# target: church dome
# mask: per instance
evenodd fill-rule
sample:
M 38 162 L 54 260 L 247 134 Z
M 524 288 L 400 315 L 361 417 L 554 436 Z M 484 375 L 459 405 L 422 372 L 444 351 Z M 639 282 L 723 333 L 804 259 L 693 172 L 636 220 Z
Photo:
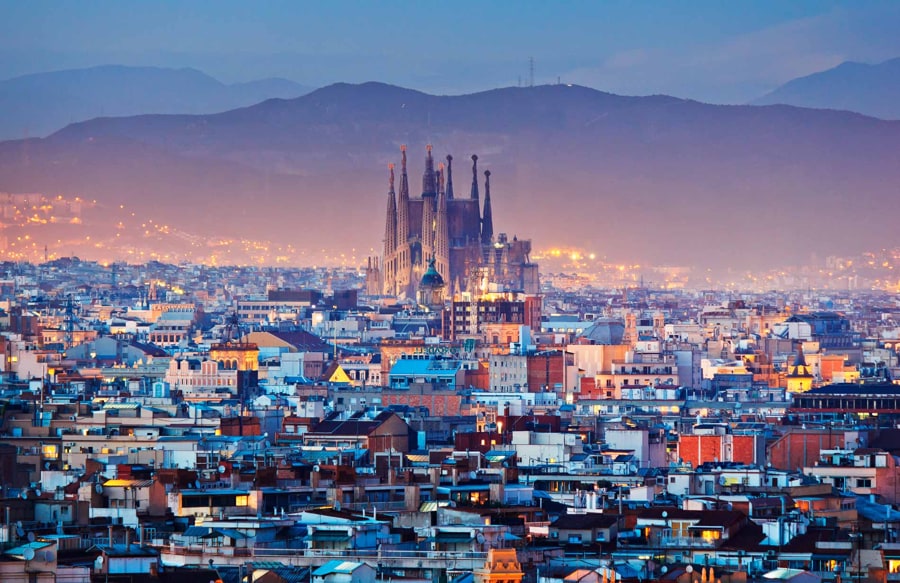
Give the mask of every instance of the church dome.
M 420 282 L 420 287 L 425 287 L 434 288 L 443 287 L 445 283 L 442 277 L 435 267 L 435 260 L 432 258 L 429 262 L 427 271 L 424 273 Z

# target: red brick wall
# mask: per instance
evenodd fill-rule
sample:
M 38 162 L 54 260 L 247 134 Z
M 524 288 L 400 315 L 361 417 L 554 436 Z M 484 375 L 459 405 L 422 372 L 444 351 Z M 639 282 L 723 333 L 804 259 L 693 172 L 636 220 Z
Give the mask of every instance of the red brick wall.
M 843 432 L 823 430 L 796 430 L 784 435 L 769 446 L 767 454 L 768 460 L 774 468 L 785 470 L 795 470 L 800 467 L 812 466 L 819 458 L 820 451 L 824 449 L 844 448 L 844 436 Z
M 541 328 L 542 302 L 542 298 L 539 296 L 529 296 L 525 298 L 525 314 L 524 323 L 531 328 L 533 334 L 540 332 Z
M 256 417 L 225 417 L 220 420 L 220 428 L 222 436 L 257 436 L 261 435 L 260 420 Z
M 564 381 L 564 365 L 563 352 L 555 352 L 557 353 L 532 355 L 527 357 L 527 363 L 528 371 L 527 375 L 529 391 L 534 393 L 543 391 L 543 387 L 546 385 L 551 392 L 557 384 L 561 385 Z
M 490 376 L 488 366 L 481 364 L 480 363 L 477 370 L 466 370 L 465 373 L 464 383 L 466 387 L 471 387 L 483 391 L 489 391 L 490 387 Z
M 897 486 L 900 485 L 900 481 L 898 481 L 898 471 L 900 468 L 896 467 L 892 459 L 889 458 L 888 463 L 889 467 L 876 469 L 876 473 L 874 493 L 888 503 L 893 504 L 897 504 L 900 493 Z
M 758 437 L 750 435 L 734 435 L 732 438 L 732 460 L 726 460 L 750 465 L 763 464 L 765 460 L 757 460 L 756 444 Z
M 690 463 L 695 468 L 703 463 L 722 459 L 722 445 L 723 436 L 711 435 L 681 435 L 679 439 L 678 450 L 678 457 L 686 463 Z
M 462 398 L 455 393 L 423 395 L 392 393 L 385 392 L 381 394 L 383 408 L 389 405 L 408 405 L 412 407 L 425 407 L 429 409 L 431 415 L 438 416 L 452 416 L 459 415 L 461 410 Z
M 580 393 L 576 395 L 576 400 L 594 400 L 603 398 L 600 391 L 597 390 L 595 379 L 590 377 L 582 377 L 580 384 Z

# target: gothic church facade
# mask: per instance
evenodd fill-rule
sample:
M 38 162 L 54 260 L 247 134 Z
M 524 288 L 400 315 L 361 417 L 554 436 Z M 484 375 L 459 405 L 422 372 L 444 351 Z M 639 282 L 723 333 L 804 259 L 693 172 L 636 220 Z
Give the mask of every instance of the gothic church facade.
M 408 177 L 406 147 L 401 146 L 399 192 L 395 191 L 394 165 L 391 163 L 385 226 L 383 256 L 377 268 L 381 281 L 381 291 L 384 295 L 413 298 L 422 276 L 427 270 L 431 259 L 452 295 L 469 292 L 474 295 L 498 291 L 516 291 L 532 294 L 539 293 L 538 266 L 530 261 L 531 240 L 507 239 L 505 234 L 494 235 L 489 170 L 484 171 L 484 203 L 481 207 L 477 156 L 472 156 L 472 181 L 469 196 L 457 197 L 454 192 L 452 168 L 453 156 L 447 155 L 445 164 L 435 167 L 431 146 L 427 146 L 421 196 L 411 197 Z

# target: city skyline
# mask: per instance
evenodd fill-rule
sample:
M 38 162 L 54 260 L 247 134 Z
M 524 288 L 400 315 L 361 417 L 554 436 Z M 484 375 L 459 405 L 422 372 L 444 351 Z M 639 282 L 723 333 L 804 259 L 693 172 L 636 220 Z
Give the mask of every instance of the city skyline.
M 893 288 L 893 250 L 900 246 L 891 229 L 870 228 L 872 219 L 893 220 L 900 137 L 891 119 L 861 118 L 866 96 L 840 110 L 705 105 L 679 96 L 715 103 L 747 103 L 787 81 L 853 60 L 875 63 L 900 56 L 900 43 L 891 32 L 900 12 L 893 2 L 763 2 L 739 5 L 699 2 L 686 9 L 667 3 L 576 3 L 554 6 L 525 2 L 516 11 L 498 3 L 458 3 L 435 11 L 415 4 L 219 3 L 10 3 L 0 34 L 0 77 L 73 67 L 92 68 L 9 80 L 0 104 L 0 132 L 11 139 L 0 142 L 0 192 L 4 195 L 2 232 L 5 260 L 36 261 L 74 255 L 103 262 L 152 260 L 255 265 L 359 265 L 383 251 L 382 205 L 385 168 L 403 143 L 413 148 L 412 174 L 421 172 L 421 149 L 433 144 L 436 157 L 481 155 L 481 166 L 495 173 L 495 235 L 533 240 L 533 254 L 565 272 L 628 270 L 631 279 L 678 285 L 687 272 L 700 283 L 818 282 L 838 288 L 857 277 L 881 289 Z M 833 94 L 835 85 L 868 87 L 857 69 L 837 67 L 829 81 L 808 82 L 797 103 Z M 864 70 L 890 83 L 897 66 Z M 301 83 L 258 81 L 275 74 Z M 405 46 L 433 46 L 437 50 L 409 51 Z M 886 257 L 869 270 L 867 257 Z M 850 268 L 836 271 L 829 265 L 848 261 Z
M 900 2 L 838 0 L 481 2 L 146 1 L 0 0 L 0 517 L 0 571 L 8 582 L 76 583 L 900 583 L 900 80 Z

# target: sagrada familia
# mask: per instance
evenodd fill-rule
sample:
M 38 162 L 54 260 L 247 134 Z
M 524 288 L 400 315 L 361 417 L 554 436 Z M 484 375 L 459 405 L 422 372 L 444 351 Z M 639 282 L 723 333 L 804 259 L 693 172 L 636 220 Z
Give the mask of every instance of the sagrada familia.
M 406 146 L 401 146 L 399 194 L 395 192 L 394 164 L 389 165 L 390 171 L 383 253 L 380 264 L 376 258 L 369 261 L 369 273 L 377 275 L 369 279 L 369 292 L 373 294 L 379 286 L 381 294 L 401 297 L 414 298 L 426 272 L 431 286 L 434 282 L 434 270 L 438 273 L 450 294 L 470 293 L 477 296 L 490 292 L 506 291 L 539 294 L 538 266 L 530 261 L 531 240 L 507 239 L 505 234 L 494 235 L 490 185 L 490 170 L 484 171 L 484 202 L 482 211 L 479 188 L 477 156 L 472 156 L 472 183 L 469 197 L 457 198 L 454 193 L 452 169 L 453 156 L 447 155 L 445 164 L 435 168 L 431 145 L 427 147 L 421 197 L 410 197 L 407 167 Z

